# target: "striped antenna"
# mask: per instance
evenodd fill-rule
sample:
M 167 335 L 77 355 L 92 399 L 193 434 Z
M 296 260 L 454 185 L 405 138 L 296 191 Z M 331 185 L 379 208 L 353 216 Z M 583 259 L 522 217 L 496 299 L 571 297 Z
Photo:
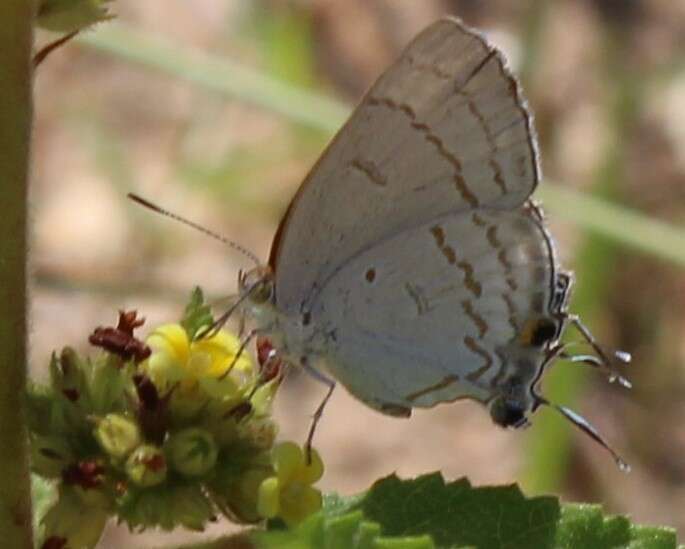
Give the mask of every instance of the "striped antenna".
M 245 248 L 231 240 L 198 224 L 160 207 L 149 201 L 134 193 L 128 193 L 127 197 L 133 201 L 159 214 L 163 215 L 188 226 L 205 234 L 221 242 L 244 255 L 254 262 L 257 267 L 261 264 L 260 260 L 252 253 Z

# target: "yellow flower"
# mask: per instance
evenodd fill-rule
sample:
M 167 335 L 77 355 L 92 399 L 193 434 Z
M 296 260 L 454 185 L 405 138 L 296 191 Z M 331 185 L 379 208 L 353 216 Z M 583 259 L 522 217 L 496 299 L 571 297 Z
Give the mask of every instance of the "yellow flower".
M 321 508 L 322 504 L 321 492 L 311 486 L 323 476 L 324 465 L 317 451 L 311 450 L 311 463 L 307 463 L 306 456 L 300 447 L 290 441 L 277 445 L 272 451 L 272 461 L 276 476 L 267 477 L 259 486 L 257 509 L 260 515 L 266 518 L 281 517 L 290 528 Z
M 231 334 L 222 330 L 212 337 L 191 341 L 182 326 L 178 324 L 166 324 L 155 329 L 145 342 L 152 350 L 152 354 L 141 366 L 160 391 L 165 391 L 177 384 L 181 396 L 192 396 L 200 392 L 213 399 L 221 399 L 242 394 L 253 386 L 256 376 L 252 363 L 247 352 L 243 352 L 238 360 L 231 367 L 240 346 L 239 340 Z

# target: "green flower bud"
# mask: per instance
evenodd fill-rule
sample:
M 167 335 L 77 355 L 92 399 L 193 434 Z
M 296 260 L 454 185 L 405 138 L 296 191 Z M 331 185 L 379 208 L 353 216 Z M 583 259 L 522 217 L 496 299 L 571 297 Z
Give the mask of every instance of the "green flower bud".
M 201 476 L 212 470 L 217 461 L 218 449 L 213 437 L 209 432 L 198 428 L 188 428 L 172 435 L 168 440 L 165 446 L 171 467 L 183 475 L 188 476 Z
M 104 414 L 113 409 L 118 409 L 117 404 L 124 403 L 127 374 L 126 370 L 113 363 L 120 358 L 108 353 L 102 353 L 93 362 L 89 380 L 89 391 L 92 403 L 92 408 L 91 413 L 98 414 Z
M 141 437 L 138 425 L 132 420 L 119 414 L 112 413 L 99 420 L 93 434 L 103 450 L 114 459 L 122 459 L 129 455 L 141 442 Z
M 261 484 L 273 472 L 268 469 L 257 468 L 241 472 L 240 477 L 223 486 L 212 486 L 219 489 L 213 495 L 213 499 L 219 503 L 223 511 L 236 523 L 255 523 L 265 518 L 257 511 L 259 488 Z
M 126 463 L 126 471 L 130 479 L 139 486 L 146 487 L 154 486 L 162 483 L 166 479 L 167 471 L 167 463 L 163 451 L 159 448 L 155 446 L 146 444 L 138 447 L 129 457 Z
M 278 430 L 278 426 L 269 418 L 264 418 L 260 419 L 249 419 L 238 424 L 239 437 L 245 440 L 258 449 L 269 449 L 273 446 Z
M 50 364 L 50 373 L 52 386 L 55 392 L 75 404 L 79 404 L 83 405 L 83 400 L 87 392 L 84 390 L 86 386 L 85 377 L 85 372 L 87 368 L 87 363 L 82 360 L 78 355 L 75 350 L 69 347 L 65 347 L 62 351 L 59 357 L 53 353 Z
M 210 501 L 199 486 L 183 486 L 175 489 L 170 500 L 173 518 L 175 523 L 191 530 L 202 531 L 207 521 L 214 519 L 214 507 Z

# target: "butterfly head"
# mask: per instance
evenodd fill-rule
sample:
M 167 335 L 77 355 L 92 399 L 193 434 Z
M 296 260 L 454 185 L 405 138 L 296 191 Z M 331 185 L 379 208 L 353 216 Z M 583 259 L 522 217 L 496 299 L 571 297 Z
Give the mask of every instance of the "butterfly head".
M 511 427 L 516 428 L 527 426 L 529 423 L 527 416 L 528 412 L 532 411 L 534 407 L 534 401 L 531 397 L 529 388 L 522 380 L 516 377 L 513 377 L 508 380 L 500 394 L 492 400 L 489 407 L 491 418 L 497 425 L 507 428 Z

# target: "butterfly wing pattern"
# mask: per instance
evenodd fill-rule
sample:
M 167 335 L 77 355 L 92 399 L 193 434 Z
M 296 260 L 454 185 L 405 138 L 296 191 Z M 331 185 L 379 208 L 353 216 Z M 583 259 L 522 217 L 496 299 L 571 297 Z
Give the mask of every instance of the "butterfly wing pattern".
M 507 68 L 503 56 L 480 35 L 454 19 L 443 19 L 423 30 L 372 87 L 304 181 L 283 220 L 272 249 L 271 266 L 275 274 L 275 305 L 280 314 L 311 324 L 314 337 L 308 342 L 290 346 L 318 356 L 322 364 L 356 396 L 371 406 L 389 414 L 408 415 L 412 407 L 469 397 L 485 402 L 510 388 L 512 375 L 522 387 L 533 383 L 544 359 L 543 345 L 532 346 L 525 338 L 531 320 L 550 317 L 556 277 L 555 255 L 538 210 L 527 201 L 541 177 L 532 122 L 517 82 Z
M 407 413 L 411 407 L 428 407 L 440 402 L 469 397 L 487 402 L 511 384 L 512 376 L 528 386 L 536 378 L 545 356 L 544 341 L 533 342 L 530 325 L 550 316 L 549 308 L 552 297 L 553 260 L 537 219 L 517 211 L 481 210 L 468 214 L 448 214 L 418 227 L 406 230 L 356 256 L 330 278 L 313 304 L 312 317 L 329 334 L 325 356 L 328 368 L 350 391 L 373 407 L 389 413 Z
M 628 352 L 607 353 L 577 317 L 566 310 L 573 275 L 558 268 L 553 241 L 545 227 L 542 211 L 530 198 L 541 177 L 532 119 L 515 78 L 508 70 L 502 54 L 475 31 L 448 17 L 426 27 L 373 85 L 300 186 L 276 232 L 267 266 L 240 246 L 137 195 L 128 194 L 133 201 L 217 238 L 252 259 L 258 266 L 239 276 L 240 297 L 202 336 L 216 332 L 237 308 L 253 327 L 242 342 L 237 357 L 255 335 L 267 342 L 279 360 L 298 363 L 330 388 L 314 415 L 306 445 L 310 449 L 315 427 L 335 384 L 319 370 L 326 369 L 357 398 L 385 414 L 408 417 L 413 409 L 469 397 L 488 405 L 493 422 L 506 427 L 522 427 L 540 404 L 553 408 L 610 452 L 621 471 L 631 470 L 591 424 L 572 410 L 546 400 L 535 388 L 546 366 L 557 357 L 598 367 L 626 388 L 631 385 L 614 367 L 614 361 L 630 363 Z M 559 340 L 567 324 L 572 324 L 591 349 L 591 354 L 571 354 Z
M 377 80 L 310 172 L 294 198 L 272 247 L 271 262 L 275 275 L 277 309 L 287 313 L 300 313 L 317 294 L 323 282 L 352 256 L 386 238 L 448 214 L 475 211 L 482 208 L 513 209 L 523 205 L 539 181 L 539 168 L 531 119 L 516 82 L 500 53 L 479 34 L 454 19 L 441 19 L 427 28 L 409 44 L 396 62 Z

